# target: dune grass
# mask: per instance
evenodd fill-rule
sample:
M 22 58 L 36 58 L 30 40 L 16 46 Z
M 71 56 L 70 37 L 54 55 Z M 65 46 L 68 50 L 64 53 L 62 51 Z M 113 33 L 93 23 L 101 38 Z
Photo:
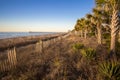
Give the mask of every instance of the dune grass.
M 110 62 L 105 64 L 104 62 L 108 62 L 106 60 L 107 53 L 108 55 L 107 49 L 107 45 L 98 46 L 96 41 L 92 42 L 91 40 L 95 39 L 94 38 L 90 38 L 86 40 L 84 39 L 82 39 L 76 36 L 73 36 L 57 41 L 52 45 L 49 45 L 49 46 L 45 48 L 43 52 L 36 52 L 35 47 L 37 46 L 35 45 L 30 45 L 20 48 L 16 49 L 17 55 L 18 64 L 17 64 L 16 68 L 10 71 L 2 73 L 0 73 L 1 74 L 0 79 L 3 80 L 119 80 L 119 77 L 116 77 L 116 75 L 118 76 L 119 74 L 115 71 L 113 70 L 119 70 L 119 66 L 116 65 L 115 65 L 111 67 L 111 65 L 114 65 Z M 118 61 L 114 61 L 118 63 L 119 65 L 119 58 Z M 93 44 L 95 45 L 90 45 Z M 107 44 L 106 42 L 105 44 Z M 117 68 L 115 67 L 117 66 Z M 111 73 L 112 71 L 112 75 Z M 104 74 L 105 73 L 107 74 Z

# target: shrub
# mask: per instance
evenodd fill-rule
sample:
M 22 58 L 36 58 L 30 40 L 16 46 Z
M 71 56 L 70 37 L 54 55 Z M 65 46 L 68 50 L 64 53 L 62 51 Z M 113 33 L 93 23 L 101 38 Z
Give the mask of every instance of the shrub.
M 110 39 L 110 33 L 104 33 L 103 36 L 104 39 Z
M 93 32 L 89 33 L 88 34 L 89 37 L 95 36 L 95 33 Z
M 81 52 L 82 56 L 86 57 L 87 59 L 91 59 L 95 58 L 96 54 L 96 51 L 94 49 L 90 48 L 86 49 L 82 49 Z
M 75 43 L 77 44 L 73 44 L 72 48 L 73 46 L 73 50 L 78 51 L 79 51 L 79 50 L 84 48 L 84 45 L 80 43 Z
M 111 62 L 106 61 L 100 64 L 99 65 L 99 71 L 104 79 L 107 80 L 105 79 L 110 80 L 120 80 L 120 64 L 119 63 L 115 61 L 111 61 Z

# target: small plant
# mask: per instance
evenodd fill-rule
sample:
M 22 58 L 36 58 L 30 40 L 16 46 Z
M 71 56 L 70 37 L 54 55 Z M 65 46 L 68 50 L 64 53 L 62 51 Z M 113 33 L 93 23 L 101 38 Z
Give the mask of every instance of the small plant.
M 89 37 L 95 36 L 95 33 L 93 32 L 89 33 L 88 34 Z
M 100 64 L 99 65 L 99 71 L 102 75 L 104 79 L 105 77 L 105 80 L 120 80 L 120 63 L 116 62 L 117 61 L 113 61 L 109 62 L 107 61 L 105 62 L 104 62 Z
M 79 51 L 79 50 L 84 48 L 84 45 L 80 43 L 75 43 L 77 44 L 73 44 L 72 48 L 73 46 L 73 50 L 78 51 Z
M 55 58 L 54 62 L 54 66 L 59 67 L 62 65 L 60 60 L 57 58 Z
M 91 59 L 95 58 L 96 54 L 96 51 L 94 49 L 90 48 L 86 49 L 82 49 L 81 52 L 82 56 L 86 57 L 87 59 Z
M 103 36 L 104 39 L 110 39 L 110 33 L 104 33 Z
M 107 47 L 110 47 L 110 39 L 106 39 L 106 43 Z

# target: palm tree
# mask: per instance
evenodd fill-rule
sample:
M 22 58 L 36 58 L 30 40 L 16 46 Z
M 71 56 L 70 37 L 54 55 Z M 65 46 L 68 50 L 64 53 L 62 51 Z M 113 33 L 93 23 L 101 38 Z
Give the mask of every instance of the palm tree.
M 110 48 L 111 50 L 111 54 L 117 53 L 116 52 L 116 41 L 118 40 L 116 40 L 119 30 L 120 26 L 119 13 L 120 9 L 119 11 L 120 5 L 120 0 L 112 0 L 111 4 L 112 3 L 113 10 L 111 24 L 111 44 Z
M 80 30 L 80 19 L 78 19 L 75 26 L 75 30 L 78 31 Z
M 102 22 L 102 14 L 100 8 L 98 7 L 99 8 L 95 8 L 93 9 L 93 13 L 94 14 L 90 15 L 88 13 L 87 18 L 90 18 L 92 23 L 95 25 L 96 25 L 97 32 L 97 36 L 98 44 L 101 45 L 102 43 L 102 24 L 101 26 Z
M 84 21 L 84 37 L 86 40 L 88 32 L 91 28 L 91 24 L 90 20 L 86 18 Z
M 120 12 L 120 0 L 96 0 L 97 5 L 98 4 L 101 4 L 105 6 L 108 5 L 112 6 L 110 7 L 109 7 L 112 11 L 111 17 L 112 15 L 110 27 L 111 29 L 111 43 L 110 48 L 112 57 L 114 55 L 115 57 L 116 49 L 116 45 L 117 37 L 120 27 L 120 20 L 119 16 Z
M 84 18 L 82 18 L 81 21 L 82 29 L 84 32 L 84 38 L 86 39 L 87 38 L 87 34 L 90 27 L 90 21 L 88 19 Z
M 101 45 L 102 43 L 102 23 L 103 19 L 102 21 L 102 15 L 103 15 L 101 10 L 99 8 L 95 8 L 94 10 L 93 8 L 93 17 L 92 18 L 96 25 L 97 33 L 98 40 L 98 44 Z
M 83 19 L 81 18 L 82 19 L 78 19 L 76 25 L 75 26 L 75 30 L 79 32 L 80 32 L 80 36 L 83 37 Z
M 91 20 L 93 16 L 92 14 L 86 14 L 86 17 L 89 22 L 89 31 L 95 33 L 95 37 L 97 35 L 96 32 L 96 27 L 94 26 L 96 26 Z
M 85 18 L 81 18 L 81 37 L 82 37 L 86 38 L 86 34 L 85 25 Z

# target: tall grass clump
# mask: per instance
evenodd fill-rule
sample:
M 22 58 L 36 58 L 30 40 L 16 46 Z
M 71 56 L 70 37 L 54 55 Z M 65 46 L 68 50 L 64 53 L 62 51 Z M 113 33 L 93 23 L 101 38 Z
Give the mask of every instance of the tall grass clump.
M 104 39 L 110 39 L 110 33 L 104 33 L 103 36 Z
M 87 58 L 88 59 L 95 59 L 96 54 L 96 50 L 95 50 L 91 48 L 86 48 L 88 49 L 82 49 L 81 52 L 82 56 Z
M 72 47 L 74 51 L 79 51 L 79 50 L 84 48 L 84 44 L 82 44 L 79 42 L 74 44 L 73 45 Z
M 106 61 L 98 65 L 99 67 L 98 66 L 99 70 L 99 71 L 101 75 L 104 80 L 120 80 L 120 63 L 119 63 L 116 61 Z

